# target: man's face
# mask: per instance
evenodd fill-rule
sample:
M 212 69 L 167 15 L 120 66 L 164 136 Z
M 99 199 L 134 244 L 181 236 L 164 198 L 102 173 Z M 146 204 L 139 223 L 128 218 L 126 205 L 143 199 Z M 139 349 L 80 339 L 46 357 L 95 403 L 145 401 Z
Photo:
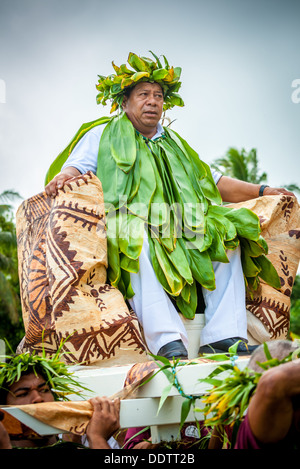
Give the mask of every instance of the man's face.
M 143 82 L 137 84 L 132 90 L 129 98 L 125 97 L 123 103 L 123 109 L 135 128 L 146 137 L 151 138 L 155 135 L 157 126 L 162 114 L 164 100 L 162 88 L 158 83 L 153 83 Z
M 21 376 L 20 380 L 14 383 L 10 388 L 6 401 L 6 405 L 22 405 L 38 403 L 43 402 L 54 402 L 54 397 L 49 387 L 46 383 L 44 378 L 39 375 L 37 376 L 33 373 L 25 375 Z

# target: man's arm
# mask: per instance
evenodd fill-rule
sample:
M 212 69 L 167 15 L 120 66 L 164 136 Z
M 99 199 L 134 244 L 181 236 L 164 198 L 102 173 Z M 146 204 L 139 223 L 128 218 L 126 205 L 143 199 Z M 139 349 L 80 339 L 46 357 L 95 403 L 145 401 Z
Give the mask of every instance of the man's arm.
M 219 180 L 217 184 L 219 191 L 224 202 L 235 203 L 246 201 L 252 199 L 259 197 L 259 191 L 262 184 L 255 184 L 228 177 L 229 176 L 222 176 Z M 263 192 L 263 195 L 278 195 L 282 194 L 295 197 L 293 193 L 283 188 L 278 188 L 266 187 Z
M 293 421 L 294 410 L 293 405 L 293 398 L 300 395 L 300 359 L 272 368 L 265 372 L 260 379 L 255 393 L 250 402 L 248 410 L 248 421 L 253 434 L 258 441 L 264 444 L 279 442 L 287 435 Z

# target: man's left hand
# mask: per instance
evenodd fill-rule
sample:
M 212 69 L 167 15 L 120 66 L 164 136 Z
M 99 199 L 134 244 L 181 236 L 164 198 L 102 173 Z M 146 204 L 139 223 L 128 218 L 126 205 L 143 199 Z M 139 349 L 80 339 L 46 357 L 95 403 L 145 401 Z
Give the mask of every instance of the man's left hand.
M 263 196 L 268 195 L 284 195 L 289 196 L 296 197 L 294 193 L 285 189 L 286 188 L 278 188 L 266 187 L 263 192 Z

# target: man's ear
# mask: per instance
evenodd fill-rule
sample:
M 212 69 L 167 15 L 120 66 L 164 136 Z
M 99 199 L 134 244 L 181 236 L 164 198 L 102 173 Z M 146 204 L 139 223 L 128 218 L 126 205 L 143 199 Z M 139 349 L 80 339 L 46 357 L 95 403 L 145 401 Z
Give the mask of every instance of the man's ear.
M 124 111 L 127 104 L 128 98 L 127 96 L 124 96 L 122 103 L 122 108 Z

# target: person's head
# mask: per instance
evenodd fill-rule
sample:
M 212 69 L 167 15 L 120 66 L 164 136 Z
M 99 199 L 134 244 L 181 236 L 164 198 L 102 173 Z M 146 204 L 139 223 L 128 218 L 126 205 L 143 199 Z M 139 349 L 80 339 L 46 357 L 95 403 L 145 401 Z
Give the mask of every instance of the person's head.
M 261 345 L 253 352 L 249 361 L 248 368 L 254 372 L 263 374 L 266 370 L 270 373 L 276 372 L 276 366 L 277 364 L 284 367 L 289 367 L 294 358 L 294 365 L 300 367 L 300 351 L 299 342 L 286 340 L 275 340 L 267 342 L 267 354 L 265 344 Z M 291 431 L 299 433 L 300 431 L 300 394 L 292 396 L 293 412 L 293 419 L 291 427 Z M 272 361 L 274 365 L 271 365 Z M 267 366 L 265 370 L 265 365 Z
M 44 402 L 54 402 L 54 396 L 50 387 L 45 377 L 39 374 L 35 374 L 33 370 L 27 373 L 23 374 L 18 381 L 15 381 L 12 385 L 8 387 L 6 395 L 5 405 L 21 405 L 34 404 Z
M 148 101 L 155 97 L 156 105 L 152 100 L 152 109 L 157 107 L 158 113 L 143 112 L 142 120 L 146 120 L 146 127 L 152 126 L 154 121 L 157 119 L 157 115 L 175 106 L 184 106 L 183 99 L 177 94 L 182 84 L 180 83 L 181 67 L 171 67 L 164 55 L 164 65 L 156 55 L 151 52 L 155 60 L 145 57 L 140 57 L 131 52 L 128 57 L 128 62 L 129 68 L 126 63 L 118 66 L 111 62 L 116 73 L 107 76 L 99 75 L 99 79 L 96 87 L 98 91 L 97 99 L 97 103 L 105 105 L 109 99 L 112 103 L 111 112 L 122 109 L 126 112 L 130 120 L 135 120 L 135 116 L 126 107 L 132 96 L 137 99 L 137 94 L 141 87 L 145 87 L 148 94 Z M 149 93 L 149 89 L 156 90 Z
M 83 390 L 87 390 L 73 377 L 73 373 L 63 360 L 61 351 L 62 343 L 55 354 L 46 357 L 46 354 L 39 355 L 34 352 L 26 352 L 19 354 L 5 355 L 5 361 L 0 362 L 0 405 L 16 405 L 31 404 L 39 402 L 48 402 L 56 400 L 68 400 L 70 394 L 75 394 L 79 395 Z
M 206 405 L 204 409 L 204 415 L 210 416 L 205 422 L 208 426 L 223 425 L 229 425 L 237 420 L 242 419 L 246 412 L 250 401 L 257 388 L 264 373 L 269 373 L 276 370 L 280 366 L 290 365 L 293 360 L 300 368 L 300 347 L 299 343 L 285 340 L 273 340 L 261 345 L 252 353 L 247 366 L 242 369 L 235 363 L 235 357 L 230 357 L 231 363 L 228 368 L 229 375 L 219 380 L 215 379 L 218 373 L 224 371 L 224 364 L 213 371 L 215 382 L 214 386 L 204 395 L 203 401 Z M 208 378 L 213 377 L 209 374 Z M 234 394 L 235 398 L 231 398 Z
M 266 343 L 267 344 L 262 344 L 253 352 L 249 361 L 248 368 L 258 373 L 262 373 L 264 371 L 264 367 L 260 365 L 269 360 L 269 355 L 275 360 L 281 361 L 288 357 L 292 353 L 299 349 L 299 343 L 287 340 L 273 340 Z
M 164 95 L 161 86 L 157 83 L 141 82 L 134 86 L 130 91 L 130 93 L 126 93 L 122 103 L 122 107 L 135 128 L 137 130 L 145 136 L 151 138 L 156 132 L 157 125 L 162 116 L 164 100 Z

